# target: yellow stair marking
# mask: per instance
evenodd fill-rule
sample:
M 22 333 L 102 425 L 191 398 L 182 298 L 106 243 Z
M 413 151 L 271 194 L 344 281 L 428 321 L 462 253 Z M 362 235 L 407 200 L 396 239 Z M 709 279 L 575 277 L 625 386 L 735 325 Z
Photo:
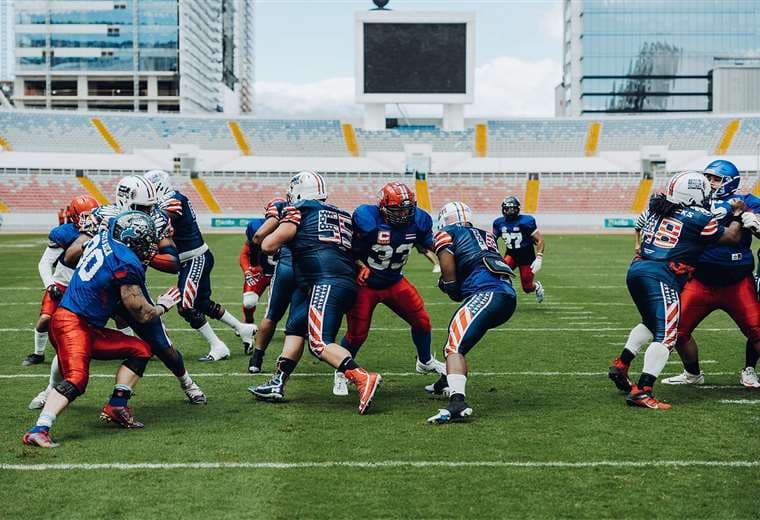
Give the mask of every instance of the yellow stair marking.
M 108 129 L 101 119 L 95 117 L 91 118 L 91 122 L 96 128 L 106 142 L 112 149 L 115 153 L 120 154 L 124 154 L 123 150 L 118 142 Z
M 538 177 L 534 179 L 528 179 L 526 186 L 525 200 L 524 205 L 524 213 L 532 213 L 537 210 L 539 194 L 539 182 Z
M 197 177 L 191 179 L 192 184 L 204 202 L 211 212 L 217 214 L 222 213 L 221 208 L 204 181 L 201 178 Z
M 418 207 L 431 214 L 432 214 L 432 207 L 427 179 L 415 179 L 415 189 Z
M 760 180 L 758 180 L 753 187 L 752 191 L 751 193 L 756 196 L 760 196 Z
M 587 137 L 584 151 L 586 157 L 594 156 L 596 155 L 601 133 L 601 122 L 595 121 L 589 125 L 587 133 Z
M 0 213 L 6 213 L 10 211 L 9 208 L 5 203 L 0 200 Z
M 350 155 L 355 157 L 359 156 L 359 148 L 354 129 L 351 123 L 342 123 L 342 129 L 343 135 L 347 150 Z
M 247 156 L 251 156 L 251 150 L 250 146 L 237 121 L 229 121 L 228 125 L 233 136 L 239 149 L 243 155 Z
M 487 146 L 488 142 L 487 131 L 487 125 L 482 123 L 475 125 L 475 151 L 477 157 L 486 157 L 487 153 Z
M 638 187 L 631 209 L 632 213 L 637 214 L 643 212 L 646 207 L 649 198 L 653 183 L 653 179 L 649 178 L 642 178 Z
M 97 200 L 100 205 L 108 204 L 108 200 L 99 189 L 92 180 L 85 176 L 77 177 L 77 178 L 82 186 L 87 190 L 89 194 Z
M 0 138 L 0 148 L 1 148 L 5 151 L 13 151 L 13 149 L 10 144 L 5 138 L 1 137 Z
M 729 122 L 726 127 L 719 143 L 716 147 L 714 153 L 716 155 L 723 155 L 727 153 L 731 145 L 734 138 L 740 127 L 740 119 L 734 119 Z

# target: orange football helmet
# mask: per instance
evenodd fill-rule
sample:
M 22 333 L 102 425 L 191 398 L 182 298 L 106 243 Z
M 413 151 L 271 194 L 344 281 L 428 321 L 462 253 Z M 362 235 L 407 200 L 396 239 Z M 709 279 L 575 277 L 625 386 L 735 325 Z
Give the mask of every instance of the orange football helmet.
M 389 182 L 382 187 L 378 194 L 380 212 L 386 222 L 392 225 L 404 225 L 408 224 L 413 220 L 417 206 L 415 194 L 409 187 L 400 182 Z
M 83 214 L 89 214 L 93 209 L 97 208 L 99 204 L 96 199 L 88 195 L 81 195 L 74 198 L 69 204 L 66 209 L 66 218 L 68 222 L 79 226 L 80 218 Z

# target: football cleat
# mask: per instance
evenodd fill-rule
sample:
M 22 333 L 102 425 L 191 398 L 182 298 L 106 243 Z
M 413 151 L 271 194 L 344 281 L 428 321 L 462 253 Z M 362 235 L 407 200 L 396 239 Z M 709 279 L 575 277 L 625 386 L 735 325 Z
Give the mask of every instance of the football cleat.
M 23 435 L 22 439 L 23 445 L 35 446 L 45 448 L 55 448 L 59 446 L 59 444 L 54 442 L 50 439 L 49 432 L 44 430 L 35 432 L 30 430 Z
M 433 424 L 445 424 L 454 421 L 462 420 L 472 415 L 473 411 L 471 407 L 465 402 L 462 395 L 461 399 L 450 400 L 449 405 L 444 409 L 439 409 L 437 414 L 428 418 L 426 422 Z
M 535 281 L 535 292 L 536 302 L 540 304 L 544 301 L 544 299 L 545 295 L 543 286 L 540 281 Z
M 45 354 L 41 355 L 33 353 L 25 357 L 22 362 L 22 366 L 28 366 L 40 364 L 44 362 L 44 355 Z
M 228 347 L 223 343 L 220 343 L 212 345 L 208 354 L 204 356 L 198 358 L 198 361 L 205 362 L 212 362 L 229 359 L 230 355 L 230 351 Z
M 760 381 L 754 367 L 747 367 L 741 371 L 741 376 L 740 381 L 742 385 L 748 388 L 760 388 Z
M 359 396 L 358 412 L 361 416 L 367 413 L 371 405 L 375 392 L 382 382 L 382 378 L 378 373 L 361 370 L 358 374 L 355 382 Z
M 127 429 L 136 429 L 143 428 L 144 424 L 134 419 L 131 411 L 131 407 L 127 406 L 114 406 L 110 404 L 106 404 L 103 408 L 100 417 L 101 421 L 106 422 L 113 422 Z
M 248 367 L 248 371 L 253 374 L 262 372 L 262 368 L 265 351 L 263 350 L 254 348 L 250 357 Z
M 285 379 L 282 373 L 279 372 L 274 374 L 270 380 L 263 384 L 256 386 L 252 386 L 248 387 L 248 391 L 254 395 L 258 399 L 268 401 L 280 401 L 284 399 L 284 395 Z
M 684 370 L 682 373 L 676 376 L 670 377 L 662 380 L 662 384 L 675 385 L 703 385 L 705 381 L 704 375 L 703 371 L 696 375 Z
M 640 407 L 652 409 L 665 410 L 672 408 L 672 405 L 657 400 L 651 393 L 651 388 L 646 387 L 642 390 L 635 385 L 632 388 L 626 399 L 626 404 L 633 407 Z
M 183 386 L 182 388 L 189 400 L 191 404 L 196 405 L 207 404 L 207 398 L 203 392 L 194 380 L 191 384 L 186 387 Z
M 247 354 L 250 354 L 249 349 L 251 349 L 254 343 L 254 337 L 258 329 L 258 327 L 254 324 L 243 324 L 241 328 L 236 331 L 242 341 Z
M 349 394 L 348 383 L 349 382 L 344 373 L 336 370 L 334 374 L 334 378 L 333 395 L 340 396 L 346 396 Z
M 415 368 L 417 373 L 424 374 L 431 373 L 435 373 L 443 375 L 447 374 L 446 373 L 446 363 L 439 361 L 432 355 L 431 358 L 428 362 L 424 363 L 421 362 L 417 359 Z
M 434 383 L 430 385 L 425 385 L 425 391 L 432 394 L 437 395 L 449 396 L 449 389 L 446 375 L 441 375 L 439 379 Z
M 608 376 L 613 382 L 618 389 L 624 392 L 630 392 L 633 385 L 628 375 L 629 365 L 627 365 L 619 358 L 615 358 L 612 363 L 608 371 Z
M 43 408 L 47 400 L 48 393 L 49 391 L 49 387 L 42 391 L 29 403 L 28 407 L 30 410 L 41 409 Z

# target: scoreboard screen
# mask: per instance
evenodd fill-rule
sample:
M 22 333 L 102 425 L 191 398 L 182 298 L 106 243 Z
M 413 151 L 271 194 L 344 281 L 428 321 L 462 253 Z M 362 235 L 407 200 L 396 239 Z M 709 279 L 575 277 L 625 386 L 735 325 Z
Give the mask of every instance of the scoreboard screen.
M 365 22 L 363 29 L 364 60 L 363 65 L 363 93 L 368 94 L 465 94 L 467 90 L 467 23 L 369 23 Z

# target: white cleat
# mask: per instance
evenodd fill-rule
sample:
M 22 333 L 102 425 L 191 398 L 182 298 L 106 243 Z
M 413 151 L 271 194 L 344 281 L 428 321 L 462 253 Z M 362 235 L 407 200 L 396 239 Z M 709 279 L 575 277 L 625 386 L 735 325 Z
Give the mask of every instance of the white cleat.
M 349 391 L 348 384 L 349 382 L 344 373 L 336 370 L 334 374 L 334 378 L 333 395 L 338 396 L 345 396 L 349 395 Z
M 191 404 L 196 405 L 207 404 L 207 398 L 198 385 L 194 381 L 186 387 L 183 386 L 182 388 L 189 400 Z
M 202 357 L 198 358 L 198 361 L 207 362 L 213 362 L 222 360 L 229 359 L 230 355 L 230 351 L 228 347 L 223 343 L 219 343 L 211 346 L 210 350 L 208 354 Z
M 701 372 L 697 375 L 689 373 L 688 371 L 684 370 L 681 374 L 662 380 L 662 384 L 673 385 L 703 385 L 705 381 L 704 374 L 705 373 Z
M 535 281 L 535 292 L 536 302 L 540 304 L 544 301 L 544 299 L 545 295 L 543 286 L 540 281 Z
M 415 368 L 417 373 L 421 374 L 436 373 L 442 375 L 446 375 L 446 364 L 442 362 L 437 360 L 433 355 L 428 362 L 424 363 L 421 362 L 417 359 Z
M 246 354 L 248 354 L 247 350 L 254 342 L 254 338 L 256 333 L 258 329 L 257 325 L 253 324 L 243 324 L 241 328 L 235 332 L 241 339 L 246 349 Z
M 741 377 L 740 381 L 742 385 L 748 388 L 760 388 L 760 381 L 754 367 L 747 367 L 741 371 Z
M 48 393 L 50 388 L 46 388 L 46 389 L 42 391 L 29 403 L 28 407 L 30 410 L 41 409 L 43 408 L 47 400 Z

